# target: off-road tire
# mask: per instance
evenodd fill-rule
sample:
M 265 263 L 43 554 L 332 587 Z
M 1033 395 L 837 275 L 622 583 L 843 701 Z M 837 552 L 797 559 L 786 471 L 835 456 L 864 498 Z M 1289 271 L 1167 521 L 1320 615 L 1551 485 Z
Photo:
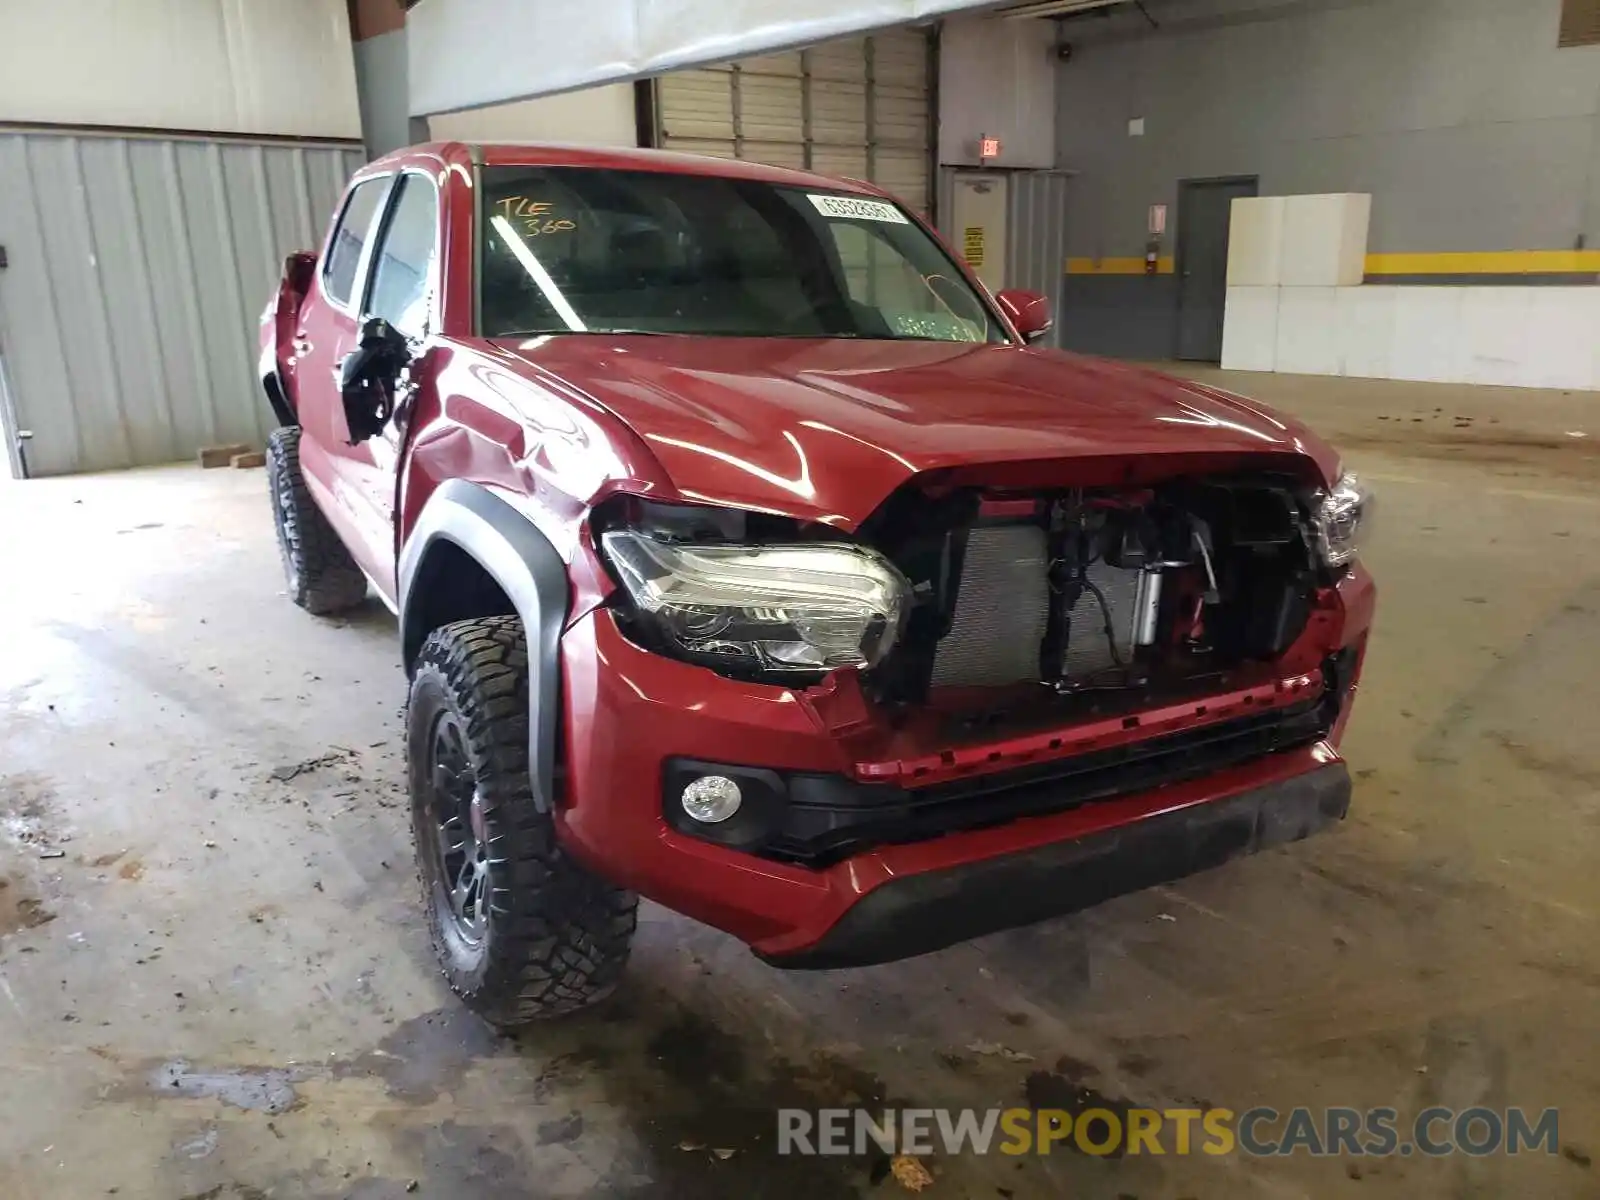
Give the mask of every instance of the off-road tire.
M 616 988 L 627 960 L 636 924 L 637 895 L 610 885 L 571 859 L 558 844 L 552 817 L 534 806 L 529 777 L 528 658 L 523 624 L 512 615 L 456 622 L 431 632 L 421 649 L 411 685 L 407 715 L 408 773 L 420 879 L 431 938 L 443 975 L 454 992 L 489 1023 L 504 1030 L 581 1010 L 604 999 Z M 463 744 L 472 780 L 448 789 L 478 796 L 487 897 L 479 941 L 464 933 L 453 903 L 440 839 L 435 761 L 438 732 L 453 722 Z
M 289 594 L 294 603 L 315 615 L 331 615 L 350 609 L 363 602 L 367 588 L 365 577 L 308 493 L 299 462 L 300 427 L 288 426 L 274 430 L 267 440 L 266 469 L 276 531 Z

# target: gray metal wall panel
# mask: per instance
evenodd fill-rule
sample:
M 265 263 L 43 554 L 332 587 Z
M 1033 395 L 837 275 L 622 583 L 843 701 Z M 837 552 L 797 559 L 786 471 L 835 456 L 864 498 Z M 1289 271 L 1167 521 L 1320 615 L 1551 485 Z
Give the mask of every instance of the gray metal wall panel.
M 377 158 L 411 143 L 407 30 L 403 28 L 355 41 L 353 45 L 353 58 L 362 124 L 369 156 Z
M 1007 286 L 1033 289 L 1049 297 L 1058 319 L 1046 341 L 1059 347 L 1062 330 L 1060 316 L 1064 297 L 1062 287 L 1066 254 L 1066 214 L 1071 176 L 1053 171 L 1018 171 L 1010 175 L 1008 214 Z
M 1072 176 L 1068 172 L 1019 170 L 1005 172 L 1008 182 L 1007 251 L 1006 286 L 1036 290 L 1050 297 L 1057 321 L 1045 344 L 1062 346 L 1062 314 L 1068 299 L 1063 287 L 1068 225 L 1067 215 Z M 957 169 L 941 168 L 938 181 L 939 230 L 958 255 L 959 243 L 951 227 Z
M 929 211 L 933 181 L 928 177 L 932 153 L 929 116 L 933 83 L 929 33 L 920 29 L 890 30 L 874 36 L 820 44 L 795 53 L 664 74 L 656 83 L 663 148 L 770 163 L 874 181 L 921 213 Z
M 1173 275 L 1078 275 L 1063 275 L 1055 331 L 1057 345 L 1064 349 L 1117 358 L 1141 360 L 1166 360 L 1174 357 L 1176 347 L 1177 277 Z
M 7 247 L 11 267 L 0 274 L 0 338 L 19 426 L 35 434 L 27 450 L 32 473 L 42 475 L 150 464 L 188 457 L 201 445 L 226 441 L 262 442 L 272 423 L 254 376 L 258 319 L 289 251 L 316 247 L 347 178 L 364 160 L 359 148 L 136 137 L 78 136 L 0 131 L 0 243 Z
M 5 357 L 9 396 L 19 429 L 30 429 L 49 445 L 64 446 L 68 458 L 77 455 L 78 435 L 74 408 L 66 399 L 73 394 L 54 284 L 45 266 L 46 254 L 25 252 L 23 247 L 42 248 L 44 243 L 39 212 L 35 206 L 35 189 L 29 142 L 19 137 L 0 137 L 0 233 L 7 247 L 9 267 L 0 277 L 0 354 Z M 23 396 L 36 397 L 32 418 L 24 407 Z

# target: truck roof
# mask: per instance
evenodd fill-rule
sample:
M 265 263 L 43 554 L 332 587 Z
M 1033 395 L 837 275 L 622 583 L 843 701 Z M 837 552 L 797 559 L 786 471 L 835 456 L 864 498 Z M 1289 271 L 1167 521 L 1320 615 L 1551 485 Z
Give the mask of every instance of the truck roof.
M 885 195 L 879 187 L 862 181 L 747 161 L 658 150 L 555 143 L 523 142 L 466 143 L 457 141 L 427 143 L 404 148 L 366 165 L 359 174 L 374 173 L 423 158 L 449 163 L 503 166 L 559 166 L 711 176 L 757 181 L 785 186 L 829 189 L 871 195 Z

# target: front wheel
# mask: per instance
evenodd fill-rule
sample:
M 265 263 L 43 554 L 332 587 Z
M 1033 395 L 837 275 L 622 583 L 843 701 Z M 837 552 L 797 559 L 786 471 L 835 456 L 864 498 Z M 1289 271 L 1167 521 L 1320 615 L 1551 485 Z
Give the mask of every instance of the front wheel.
M 557 843 L 552 819 L 533 805 L 528 762 L 528 660 L 523 627 L 515 616 L 495 616 L 450 624 L 432 632 L 422 647 L 410 690 L 407 733 L 410 795 L 420 877 L 433 944 L 447 982 L 468 1005 L 496 1027 L 510 1028 L 583 1009 L 614 991 L 625 965 L 636 923 L 637 896 L 607 884 L 568 857 Z

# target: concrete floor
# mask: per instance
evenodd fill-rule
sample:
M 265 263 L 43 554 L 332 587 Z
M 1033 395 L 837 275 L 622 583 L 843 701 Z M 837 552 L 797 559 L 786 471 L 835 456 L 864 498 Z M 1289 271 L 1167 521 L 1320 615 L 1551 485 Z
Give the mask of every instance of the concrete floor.
M 615 1197 L 699 1200 L 899 1194 L 880 1161 L 776 1159 L 772 1108 L 781 1104 L 1049 1105 L 1099 1096 L 1114 1105 L 1391 1105 L 1410 1115 L 1429 1104 L 1560 1107 L 1561 1155 L 1345 1160 L 1081 1156 L 936 1159 L 932 1197 L 1596 1197 L 1600 1138 L 1600 738 L 1600 456 L 1600 397 L 1211 374 L 1207 377 L 1313 416 L 1381 489 L 1381 518 L 1368 559 L 1382 585 L 1379 629 L 1346 749 L 1358 776 L 1354 815 L 1339 832 L 1062 920 L 876 970 L 804 976 L 774 973 L 724 937 L 647 905 L 628 986 L 609 1009 L 505 1042 L 464 1015 L 434 976 L 418 915 L 401 785 L 399 672 L 392 618 L 375 605 L 344 622 L 310 619 L 283 598 L 261 473 L 180 469 L 0 486 L 0 1197 L 180 1198 Z

